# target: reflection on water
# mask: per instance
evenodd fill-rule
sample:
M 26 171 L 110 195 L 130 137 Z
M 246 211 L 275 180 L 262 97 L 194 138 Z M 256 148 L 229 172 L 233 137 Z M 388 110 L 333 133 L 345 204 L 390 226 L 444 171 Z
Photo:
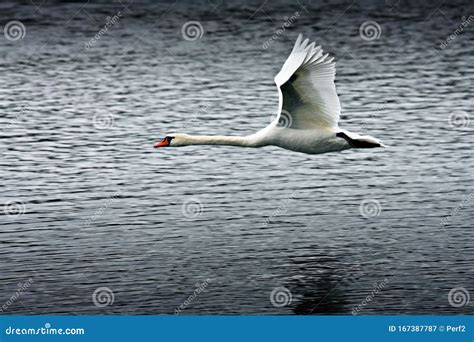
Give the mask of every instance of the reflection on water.
M 300 294 L 301 298 L 293 308 L 294 314 L 311 315 L 347 314 L 347 308 L 350 304 L 345 299 L 345 290 L 348 284 L 346 282 L 350 280 L 350 277 L 341 279 L 340 275 L 335 274 L 336 270 L 329 268 L 323 270 L 320 274 L 311 276 L 311 265 L 306 266 L 305 263 L 299 265 L 301 273 L 306 275 L 305 279 L 297 282 L 294 287 L 293 293 Z M 322 258 L 318 260 L 312 261 L 318 265 L 327 265 L 326 260 Z M 350 269 L 349 272 L 344 272 L 344 277 L 350 275 Z
M 66 3 L 33 5 L 2 2 L 0 8 L 1 23 L 20 19 L 27 31 L 22 40 L 0 39 L 0 69 L 2 76 L 0 107 L 1 203 L 4 208 L 0 229 L 1 306 L 20 286 L 29 285 L 5 312 L 11 314 L 174 314 L 177 307 L 181 314 L 350 314 L 360 306 L 359 314 L 458 314 L 472 312 L 472 304 L 457 307 L 449 304 L 450 289 L 463 288 L 473 296 L 472 163 L 471 82 L 472 24 L 445 47 L 439 47 L 468 14 L 466 2 L 430 4 L 337 1 L 322 3 L 249 1 L 245 3 L 207 3 L 175 2 L 111 4 Z M 318 42 L 337 59 L 336 83 L 342 106 L 341 127 L 380 138 L 391 148 L 310 156 L 274 148 L 191 147 L 158 151 L 151 147 L 157 139 L 177 130 L 205 134 L 249 134 L 267 125 L 274 116 L 278 100 L 273 79 L 289 53 L 299 31 Z M 292 293 L 287 305 L 273 306 L 270 296 L 274 289 L 284 287 Z M 381 27 L 373 39 L 360 33 L 361 25 L 374 20 Z M 204 31 L 183 38 L 183 24 L 198 20 Z M 96 39 L 107 18 L 119 12 L 123 14 Z M 293 16 L 292 24 L 273 38 L 274 32 Z M 383 282 L 383 290 L 372 293 Z

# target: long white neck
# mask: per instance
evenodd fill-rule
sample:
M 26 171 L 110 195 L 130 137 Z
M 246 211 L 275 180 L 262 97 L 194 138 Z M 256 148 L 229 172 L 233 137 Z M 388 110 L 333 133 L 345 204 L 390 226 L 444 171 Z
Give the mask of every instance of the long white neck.
M 262 146 L 261 142 L 255 134 L 247 136 L 241 136 L 207 135 L 198 135 L 180 134 L 179 141 L 179 146 L 196 145 L 225 145 L 232 146 L 253 147 L 257 147 Z

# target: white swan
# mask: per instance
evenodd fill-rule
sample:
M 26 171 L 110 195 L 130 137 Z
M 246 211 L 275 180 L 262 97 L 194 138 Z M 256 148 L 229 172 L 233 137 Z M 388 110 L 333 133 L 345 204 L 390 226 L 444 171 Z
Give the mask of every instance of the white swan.
M 317 154 L 354 148 L 362 148 L 385 147 L 379 140 L 369 136 L 362 136 L 339 128 L 338 123 L 341 107 L 334 83 L 335 75 L 335 63 L 322 50 L 320 46 L 316 47 L 314 42 L 310 44 L 308 39 L 304 40 L 300 33 L 290 55 L 275 78 L 279 96 L 279 109 L 277 118 L 265 128 L 250 136 L 199 136 L 180 133 L 168 135 L 153 146 L 156 148 L 195 145 L 226 145 L 248 147 L 259 147 L 271 145 L 294 151 L 310 154 Z

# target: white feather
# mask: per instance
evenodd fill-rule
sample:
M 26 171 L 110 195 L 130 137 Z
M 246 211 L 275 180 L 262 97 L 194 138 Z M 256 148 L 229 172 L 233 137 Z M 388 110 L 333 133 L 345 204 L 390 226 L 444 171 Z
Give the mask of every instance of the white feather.
M 334 82 L 336 69 L 332 58 L 328 58 L 328 54 L 323 55 L 323 52 L 320 46 L 315 47 L 315 43 L 308 44 L 308 39 L 301 43 L 303 36 L 300 34 L 290 55 L 275 78 L 275 82 L 278 88 L 280 101 L 277 121 L 279 119 L 282 111 L 290 113 L 292 121 L 290 127 L 295 129 L 322 128 L 337 128 L 341 109 L 339 100 Z

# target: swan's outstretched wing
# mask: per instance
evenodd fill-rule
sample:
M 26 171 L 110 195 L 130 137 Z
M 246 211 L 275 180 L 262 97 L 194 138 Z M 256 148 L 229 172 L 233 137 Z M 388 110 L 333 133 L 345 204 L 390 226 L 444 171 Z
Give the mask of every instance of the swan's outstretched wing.
M 334 83 L 335 75 L 335 65 L 332 58 L 328 58 L 328 54 L 324 54 L 320 46 L 316 47 L 314 42 L 310 44 L 308 39 L 304 40 L 300 33 L 290 55 L 275 79 L 280 98 L 278 120 L 288 127 L 297 129 L 328 128 L 337 128 L 340 114 L 340 104 Z

